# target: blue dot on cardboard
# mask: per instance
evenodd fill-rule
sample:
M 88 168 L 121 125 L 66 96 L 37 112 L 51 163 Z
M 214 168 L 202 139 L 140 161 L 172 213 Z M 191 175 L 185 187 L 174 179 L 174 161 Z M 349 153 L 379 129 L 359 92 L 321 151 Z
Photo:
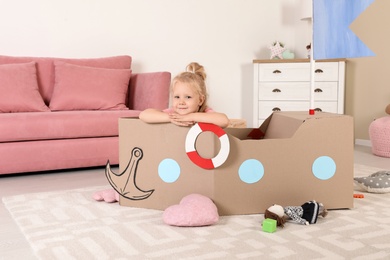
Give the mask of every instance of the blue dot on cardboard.
M 246 183 L 251 184 L 258 182 L 264 175 L 264 168 L 261 162 L 255 159 L 249 159 L 245 161 L 241 164 L 241 165 L 238 172 L 241 180 L 242 181 Z
M 322 180 L 327 180 L 333 177 L 336 171 L 336 164 L 332 158 L 328 156 L 322 156 L 317 158 L 314 162 L 312 166 L 312 171 L 315 177 Z
M 158 167 L 158 172 L 159 176 L 164 182 L 168 183 L 172 183 L 176 181 L 179 178 L 180 174 L 180 167 L 178 163 L 175 160 L 171 159 L 168 158 L 161 161 Z

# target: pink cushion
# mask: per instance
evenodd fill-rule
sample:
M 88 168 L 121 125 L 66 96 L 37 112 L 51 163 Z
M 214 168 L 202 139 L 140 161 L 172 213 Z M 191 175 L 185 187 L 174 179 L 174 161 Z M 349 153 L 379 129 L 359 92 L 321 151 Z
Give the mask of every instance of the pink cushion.
M 37 72 L 38 86 L 41 94 L 46 104 L 49 104 L 52 96 L 54 85 L 54 61 L 60 61 L 65 62 L 76 65 L 86 66 L 99 68 L 118 69 L 131 69 L 131 57 L 126 55 L 109 57 L 97 58 L 76 59 L 66 58 L 36 57 L 22 57 L 6 56 L 0 55 L 0 64 L 26 63 L 28 62 L 35 61 L 37 64 Z
M 372 122 L 369 127 L 369 134 L 372 146 L 372 153 L 379 156 L 386 157 L 390 157 L 390 116 L 386 116 L 377 119 Z
M 132 74 L 130 83 L 129 94 L 129 100 L 128 105 L 130 109 L 140 110 L 144 110 L 148 108 L 164 109 L 169 106 L 169 88 L 171 80 L 171 74 L 168 72 L 154 72 L 148 73 Z
M 140 112 L 135 110 L 80 110 L 78 111 L 57 111 L 49 113 L 45 112 L 25 113 L 0 113 L 0 146 L 5 142 L 44 140 L 83 138 L 103 137 L 118 136 L 119 130 L 118 119 L 122 117 L 132 117 L 137 118 Z
M 45 104 L 39 92 L 36 73 L 36 66 L 35 62 L 27 62 L 29 63 L 10 64 L 0 65 L 0 112 L 27 112 L 50 111 L 48 107 Z
M 211 199 L 205 196 L 198 194 L 192 194 L 183 198 L 180 202 L 180 204 L 171 206 L 166 209 L 163 214 L 163 220 L 166 224 L 176 226 L 205 226 L 215 224 L 219 219 L 218 211 L 216 206 Z
M 50 104 L 51 111 L 66 110 L 109 110 L 128 109 L 125 104 L 131 73 L 131 69 L 110 69 L 87 67 L 61 62 L 55 62 L 55 83 L 53 95 Z

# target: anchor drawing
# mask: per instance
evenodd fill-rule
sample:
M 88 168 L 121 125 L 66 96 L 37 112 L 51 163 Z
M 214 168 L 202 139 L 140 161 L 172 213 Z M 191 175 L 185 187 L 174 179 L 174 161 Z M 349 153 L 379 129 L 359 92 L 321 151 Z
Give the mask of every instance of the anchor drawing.
M 148 198 L 154 191 L 154 189 L 146 191 L 139 188 L 136 183 L 136 175 L 137 171 L 138 163 L 143 157 L 143 152 L 141 148 L 135 147 L 132 151 L 131 157 L 128 164 L 123 172 L 119 174 L 114 173 L 111 169 L 110 163 L 108 161 L 106 165 L 105 174 L 111 186 L 122 196 L 131 200 L 143 200 Z

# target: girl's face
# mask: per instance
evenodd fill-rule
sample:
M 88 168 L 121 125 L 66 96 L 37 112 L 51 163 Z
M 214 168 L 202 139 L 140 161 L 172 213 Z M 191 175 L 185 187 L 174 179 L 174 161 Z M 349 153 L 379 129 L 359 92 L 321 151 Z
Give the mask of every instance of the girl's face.
M 200 106 L 203 104 L 204 100 L 204 96 L 198 94 L 189 84 L 178 81 L 173 87 L 172 97 L 173 97 L 172 101 L 172 105 L 175 112 L 179 114 L 183 115 L 195 112 L 198 112 Z

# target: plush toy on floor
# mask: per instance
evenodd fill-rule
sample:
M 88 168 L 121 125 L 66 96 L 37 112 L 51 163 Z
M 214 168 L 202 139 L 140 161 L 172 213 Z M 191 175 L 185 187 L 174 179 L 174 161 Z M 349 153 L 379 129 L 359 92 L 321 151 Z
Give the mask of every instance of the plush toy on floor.
M 268 219 L 273 219 L 277 221 L 277 226 L 283 227 L 287 220 L 291 219 L 293 221 L 300 224 L 306 225 L 315 224 L 319 215 L 325 218 L 328 213 L 323 204 L 313 200 L 307 202 L 300 206 L 288 206 L 283 208 L 282 206 L 275 204 L 270 207 L 265 211 L 264 216 L 265 219 L 270 218 Z
M 119 194 L 113 189 L 105 189 L 107 190 L 102 190 L 94 193 L 93 195 L 93 199 L 94 199 L 97 201 L 104 201 L 108 203 L 112 203 L 120 201 L 119 200 Z

